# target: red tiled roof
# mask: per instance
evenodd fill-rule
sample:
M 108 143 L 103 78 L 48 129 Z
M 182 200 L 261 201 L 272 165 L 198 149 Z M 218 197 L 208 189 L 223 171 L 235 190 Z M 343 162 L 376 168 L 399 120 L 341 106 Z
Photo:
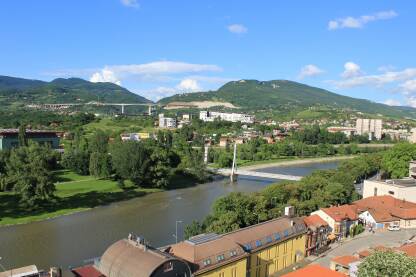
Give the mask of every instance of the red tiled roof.
M 347 276 L 339 272 L 328 269 L 317 264 L 312 264 L 314 265 L 309 265 L 303 268 L 287 274 L 286 274 L 281 277 L 345 277 Z
M 378 196 L 368 197 L 354 202 L 352 205 L 356 207 L 358 211 L 363 211 L 368 210 L 377 222 L 384 222 L 388 221 L 397 220 L 397 218 L 408 219 L 416 219 L 416 203 L 411 202 L 394 198 L 394 197 L 387 195 L 385 196 Z
M 303 219 L 303 220 L 307 227 L 315 227 L 328 226 L 328 223 L 321 218 L 320 216 L 315 214 L 316 215 L 311 215 L 304 218 Z
M 416 243 L 412 243 L 410 244 L 404 245 L 395 249 L 398 251 L 403 252 L 407 255 L 412 257 L 416 257 Z
M 358 219 L 357 210 L 355 206 L 349 205 L 343 205 L 341 206 L 334 206 L 327 208 L 322 208 L 322 210 L 337 222 L 339 222 L 345 220 L 356 220 Z
M 339 256 L 332 259 L 332 261 L 343 266 L 348 267 L 350 263 L 352 263 L 360 260 L 357 257 L 349 255 L 346 256 Z
M 371 255 L 371 252 L 368 250 L 364 250 L 359 252 L 358 251 L 358 256 L 361 258 L 363 258 L 367 257 Z
M 73 269 L 72 268 L 72 272 L 77 276 L 82 277 L 106 277 L 92 265 L 88 265 L 86 266 L 81 267 Z

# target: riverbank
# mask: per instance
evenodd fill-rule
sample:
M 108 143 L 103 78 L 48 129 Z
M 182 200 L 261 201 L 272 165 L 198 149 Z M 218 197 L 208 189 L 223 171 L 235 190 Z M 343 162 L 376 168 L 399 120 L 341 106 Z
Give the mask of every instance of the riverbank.
M 347 156 L 338 156 L 322 157 L 300 158 L 295 157 L 291 158 L 274 160 L 260 161 L 254 161 L 248 162 L 242 165 L 238 166 L 247 170 L 253 170 L 271 167 L 292 166 L 297 165 L 301 165 L 311 163 L 316 163 L 333 162 L 351 159 L 358 155 L 349 155 Z
M 139 188 L 126 181 L 125 187 L 120 187 L 116 181 L 97 179 L 91 176 L 82 176 L 66 170 L 55 172 L 58 181 L 55 185 L 56 189 L 55 193 L 55 197 L 52 201 L 39 204 L 36 208 L 32 209 L 19 205 L 19 196 L 11 192 L 0 192 L 0 227 L 19 224 L 24 224 L 58 217 L 88 210 L 96 207 L 108 205 L 112 203 L 131 199 L 143 196 L 152 193 L 164 191 L 163 189 L 151 188 Z M 171 182 L 171 189 L 175 189 L 193 186 L 198 183 L 191 176 L 179 175 L 173 175 Z

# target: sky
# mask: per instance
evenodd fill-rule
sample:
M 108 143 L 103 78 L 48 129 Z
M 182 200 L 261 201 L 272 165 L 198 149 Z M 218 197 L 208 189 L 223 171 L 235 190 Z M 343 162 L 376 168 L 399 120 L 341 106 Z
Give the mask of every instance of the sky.
M 4 75 L 49 81 L 58 78 L 78 77 L 95 82 L 113 82 L 154 101 L 178 93 L 214 90 L 230 80 L 251 79 L 264 80 L 287 79 L 326 89 L 341 94 L 393 105 L 404 105 L 416 107 L 416 1 L 367 1 L 361 0 L 339 1 L 328 1 L 214 0 L 59 0 L 0 0 L 0 75 Z

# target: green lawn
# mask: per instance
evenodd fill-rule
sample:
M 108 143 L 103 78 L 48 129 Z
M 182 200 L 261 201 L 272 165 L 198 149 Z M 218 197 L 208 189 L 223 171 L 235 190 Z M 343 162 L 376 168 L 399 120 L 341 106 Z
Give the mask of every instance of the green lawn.
M 127 182 L 124 189 L 120 188 L 115 181 L 107 180 L 97 180 L 90 176 L 81 176 L 71 172 L 63 170 L 55 173 L 59 182 L 56 183 L 55 199 L 51 202 L 45 203 L 36 209 L 32 210 L 18 205 L 19 199 L 18 195 L 8 192 L 0 192 L 0 226 L 6 225 L 26 223 L 72 213 L 89 209 L 114 202 L 133 198 L 145 195 L 145 194 L 160 191 L 160 189 L 140 188 L 134 187 Z
M 84 129 L 88 132 L 86 133 L 91 133 L 99 129 L 103 130 L 103 131 L 119 133 L 120 132 L 153 132 L 155 127 L 146 127 L 141 125 L 141 121 L 137 119 L 133 118 L 125 118 L 117 120 L 111 117 L 105 117 L 101 118 L 97 121 L 92 122 L 84 126 Z

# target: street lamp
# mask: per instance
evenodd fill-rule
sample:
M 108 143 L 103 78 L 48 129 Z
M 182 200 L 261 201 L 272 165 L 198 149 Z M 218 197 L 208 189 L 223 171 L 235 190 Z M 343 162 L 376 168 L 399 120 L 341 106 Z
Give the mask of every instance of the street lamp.
M 178 243 L 178 223 L 183 223 L 183 221 L 179 220 L 178 219 L 175 223 L 175 235 L 173 235 L 175 238 L 176 243 Z

